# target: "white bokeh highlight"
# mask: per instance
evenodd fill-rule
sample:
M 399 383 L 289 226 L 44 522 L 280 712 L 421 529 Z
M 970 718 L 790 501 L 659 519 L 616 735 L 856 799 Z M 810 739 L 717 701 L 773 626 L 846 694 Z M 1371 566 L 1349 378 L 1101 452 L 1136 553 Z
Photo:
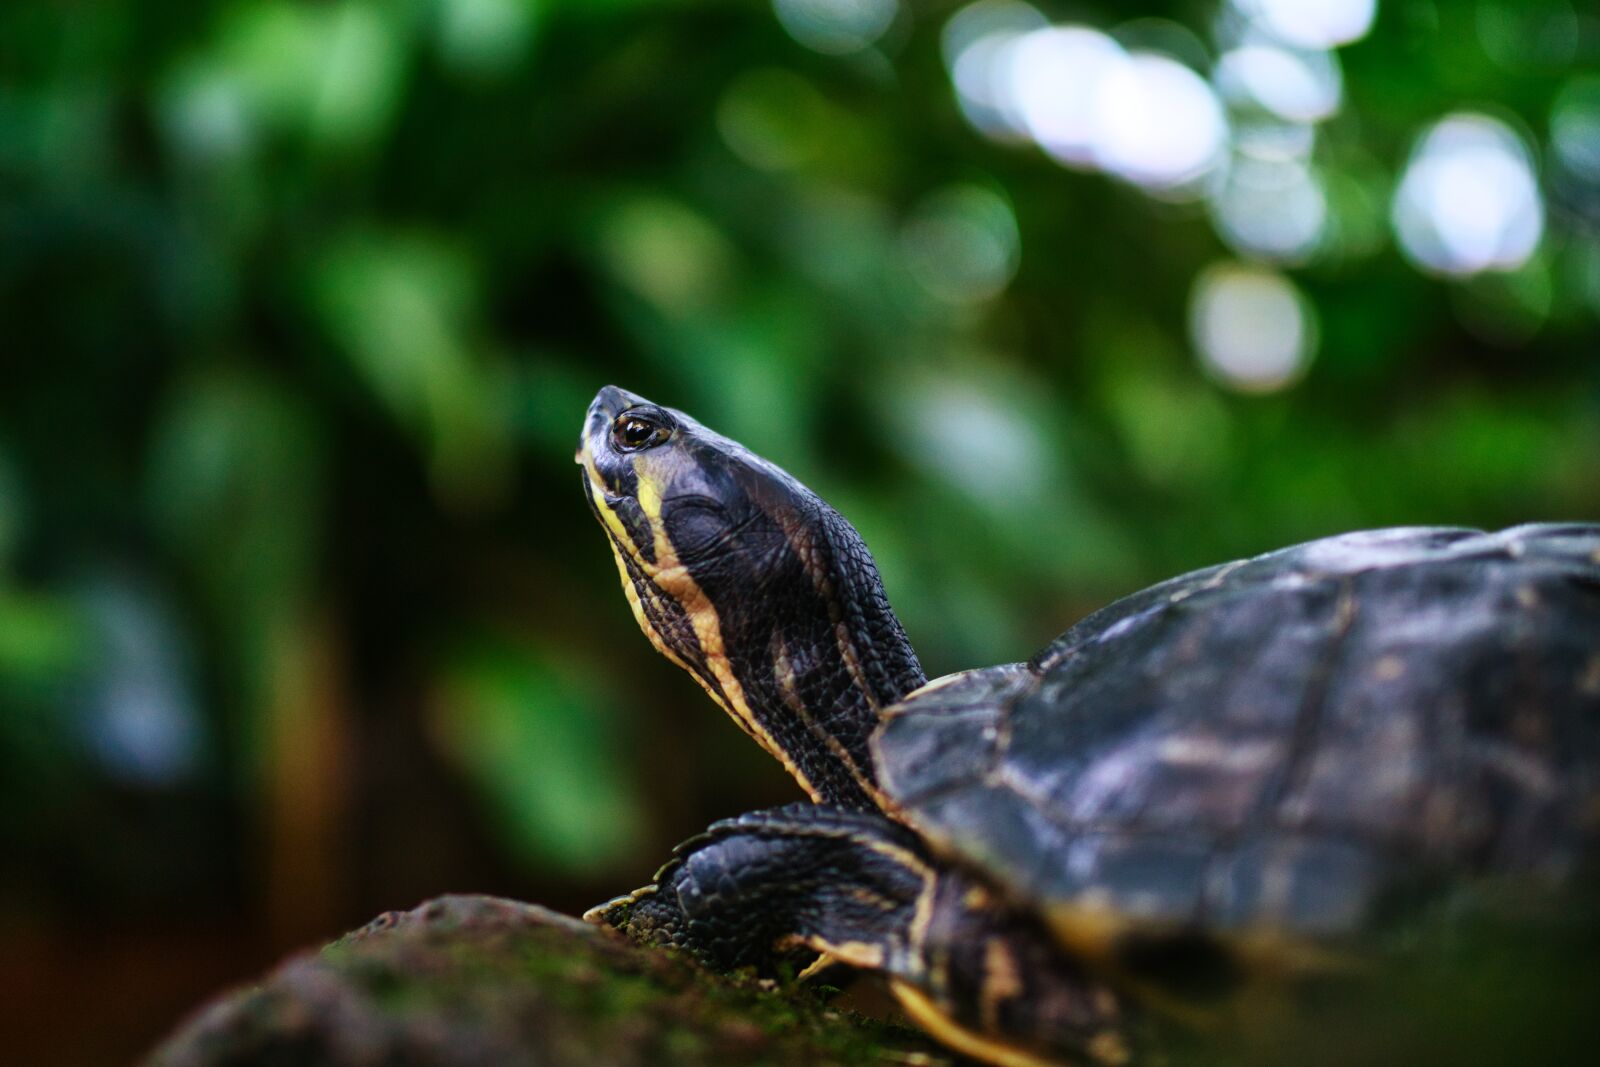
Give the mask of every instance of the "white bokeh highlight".
M 812 50 L 826 54 L 841 55 L 862 51 L 877 41 L 895 21 L 899 7 L 897 0 L 773 0 L 773 7 L 778 20 L 794 39 Z
M 1286 43 L 1309 49 L 1327 49 L 1358 41 L 1370 31 L 1376 14 L 1376 0 L 1233 0 L 1233 6 L 1263 30 Z
M 1273 45 L 1248 44 L 1223 54 L 1216 65 L 1213 78 L 1224 99 L 1233 106 L 1259 108 L 1283 120 L 1298 123 L 1314 123 L 1330 117 L 1337 112 L 1342 102 L 1343 87 L 1341 70 L 1336 59 L 1331 53 L 1320 51 L 1299 51 Z
M 1006 0 L 981 0 L 957 13 L 945 27 L 945 58 L 963 113 L 976 128 L 997 141 L 1031 141 L 1064 166 L 1108 172 L 1159 196 L 1181 200 L 1201 195 L 1200 180 L 1224 160 L 1229 127 L 1221 101 L 1205 78 L 1167 54 L 1146 50 L 1127 51 L 1108 34 L 1083 26 L 1052 26 L 1031 6 Z
M 1021 501 L 1042 498 L 1054 475 L 1052 453 L 1040 428 L 1029 418 L 1002 373 L 986 379 L 920 375 L 897 383 L 890 410 L 897 429 L 894 439 L 903 447 L 906 457 L 987 507 L 1006 513 Z
M 1242 155 L 1236 158 L 1220 188 L 1213 193 L 1211 204 L 1213 222 L 1220 236 L 1238 252 L 1284 263 L 1298 264 L 1308 260 L 1321 241 L 1328 219 L 1327 199 L 1319 179 L 1302 158 L 1262 159 Z
M 1290 279 L 1270 268 L 1227 262 L 1213 265 L 1197 277 L 1191 297 L 1189 319 L 1192 341 L 1206 371 L 1222 384 L 1237 391 L 1253 393 L 1273 392 L 1293 383 L 1304 374 L 1316 347 L 1316 327 L 1311 306 Z
M 1530 153 L 1522 139 L 1506 123 L 1482 114 L 1460 113 L 1445 118 L 1426 130 L 1415 146 L 1395 194 L 1391 216 L 1403 253 L 1422 269 L 1443 275 L 1466 276 L 1490 270 L 1515 270 L 1534 254 L 1544 231 L 1544 210 Z
M 1017 38 L 1004 58 L 1006 89 L 1029 135 L 1048 155 L 1069 166 L 1085 168 L 1096 165 L 1101 132 L 1100 105 L 1108 77 L 1128 62 L 1127 53 L 1110 37 L 1093 29 L 1077 27 L 1044 27 Z
M 1094 137 L 1097 161 L 1103 169 L 1151 190 L 1176 190 L 1197 181 L 1221 161 L 1228 137 L 1228 126 L 1222 107 L 1208 83 L 1192 70 L 1170 57 L 1151 52 L 1134 53 L 1104 77 L 1096 100 Z
M 1011 69 L 1011 48 L 1025 36 L 1049 25 L 1043 15 L 1029 5 L 1013 0 L 980 0 L 956 13 L 945 26 L 942 41 L 944 58 L 964 116 L 978 130 L 993 139 L 1007 143 L 1027 140 L 1026 123 L 1018 108 Z
M 1112 29 L 1052 21 L 1023 0 L 977 0 L 956 12 L 943 27 L 943 51 L 960 107 L 973 127 L 1002 144 L 1033 145 L 1064 167 L 1112 176 L 1166 201 L 1203 200 L 1213 229 L 1235 255 L 1260 267 L 1233 266 L 1196 288 L 1196 342 L 1213 374 L 1239 388 L 1267 389 L 1295 378 L 1315 347 L 1315 315 L 1280 269 L 1374 253 L 1384 245 L 1383 202 L 1402 253 L 1419 270 L 1446 277 L 1517 271 L 1538 252 L 1548 220 L 1530 140 L 1503 121 L 1482 114 L 1453 114 L 1423 129 L 1395 183 L 1371 161 L 1355 179 L 1344 142 L 1322 136 L 1345 102 L 1344 74 L 1338 50 L 1371 34 L 1378 12 L 1377 0 L 1225 0 L 1211 30 L 1220 54 L 1208 61 L 1205 46 L 1174 24 L 1143 18 Z M 1559 93 L 1549 120 L 1551 183 L 1581 191 L 1600 181 L 1600 78 L 1579 73 Z M 907 260 L 921 262 L 924 289 L 985 293 L 984 270 L 952 289 L 928 249 L 981 246 L 968 223 L 948 220 L 905 235 Z M 1229 342 L 1210 311 L 1229 306 L 1244 308 L 1260 323 L 1274 316 L 1287 332 L 1245 331 Z M 968 263 L 1004 262 L 974 255 Z

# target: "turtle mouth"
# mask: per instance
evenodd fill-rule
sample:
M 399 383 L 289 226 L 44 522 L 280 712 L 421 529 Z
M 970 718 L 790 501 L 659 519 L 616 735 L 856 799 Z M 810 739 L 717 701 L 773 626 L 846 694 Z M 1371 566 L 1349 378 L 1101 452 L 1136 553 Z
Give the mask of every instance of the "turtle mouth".
M 654 571 L 657 564 L 654 533 L 633 495 L 613 493 L 605 484 L 602 474 L 590 463 L 585 463 L 582 481 L 585 498 L 591 510 L 617 553 L 624 555 L 647 576 Z
M 613 512 L 630 502 L 637 503 L 638 476 L 632 464 L 624 457 L 621 462 L 602 451 L 609 422 L 602 422 L 598 431 L 586 432 L 575 455 L 575 461 L 583 470 L 583 483 L 592 507 L 602 507 Z M 603 457 L 611 462 L 602 462 Z

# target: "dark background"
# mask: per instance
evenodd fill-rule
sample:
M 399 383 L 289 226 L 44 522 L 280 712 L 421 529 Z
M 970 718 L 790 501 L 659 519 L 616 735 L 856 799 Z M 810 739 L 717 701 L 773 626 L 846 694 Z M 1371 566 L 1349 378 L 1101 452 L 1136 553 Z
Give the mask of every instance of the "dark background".
M 1312 23 L 1285 22 L 1280 1 L 1050 4 L 816 0 L 428 0 L 150 4 L 16 0 L 0 6 L 0 1023 L 10 1062 L 111 1063 L 136 1055 L 208 993 L 370 917 L 444 891 L 496 892 L 574 910 L 646 881 L 671 844 L 716 817 L 797 797 L 796 788 L 636 632 L 571 457 L 586 402 L 607 381 L 684 409 L 789 467 L 861 527 L 930 674 L 1023 657 L 1093 606 L 1185 569 L 1361 526 L 1600 518 L 1600 16 L 1566 0 L 1379 0 L 1318 0 Z M 1058 63 L 1066 87 L 1017 75 L 1020 34 L 1049 22 L 1106 31 L 1091 42 L 1176 57 L 1194 73 L 1120 56 L 1071 168 L 1030 144 L 1088 74 Z

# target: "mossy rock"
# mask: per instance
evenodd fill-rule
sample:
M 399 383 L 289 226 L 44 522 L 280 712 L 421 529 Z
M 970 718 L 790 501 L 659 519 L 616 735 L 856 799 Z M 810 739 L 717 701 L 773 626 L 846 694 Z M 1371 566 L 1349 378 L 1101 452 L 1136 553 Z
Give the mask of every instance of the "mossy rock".
M 952 1060 L 914 1031 L 830 1007 L 805 990 L 776 991 L 752 980 L 717 977 L 665 952 L 643 949 L 612 933 L 536 906 L 483 896 L 446 896 L 407 912 L 390 912 L 326 947 L 290 958 L 255 986 L 226 994 L 190 1019 L 146 1060 L 149 1067 L 220 1067 L 224 1065 L 517 1067 L 743 1064 L 865 1065 L 948 1064 Z
M 971 1063 L 936 1046 L 920 1032 L 839 1009 L 805 988 L 776 989 L 751 979 L 713 975 L 664 950 L 641 948 L 617 934 L 535 906 L 484 896 L 448 896 L 380 918 L 324 948 L 292 957 L 255 986 L 224 995 L 194 1016 L 148 1058 L 147 1067 L 226 1067 L 281 1064 L 287 1067 L 631 1067 L 635 1065 L 917 1065 L 945 1067 Z M 1281 1032 L 1267 1026 L 1242 1046 L 1214 1031 L 1191 1034 L 1153 1054 L 1146 1062 L 1164 1067 L 1373 1064 L 1402 1066 L 1419 1062 L 1580 1064 L 1594 1059 L 1587 1027 L 1600 997 L 1597 926 L 1562 921 L 1547 930 L 1525 922 L 1451 938 L 1452 949 L 1432 961 L 1382 971 L 1361 993 L 1330 986 L 1322 1003 L 1302 1005 L 1311 1015 Z

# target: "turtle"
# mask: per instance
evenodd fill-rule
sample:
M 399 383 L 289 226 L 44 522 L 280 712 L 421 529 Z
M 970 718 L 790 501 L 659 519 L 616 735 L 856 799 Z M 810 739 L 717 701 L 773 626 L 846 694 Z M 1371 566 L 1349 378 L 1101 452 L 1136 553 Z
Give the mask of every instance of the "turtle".
M 786 768 L 810 800 L 720 821 L 679 847 L 651 884 L 592 909 L 585 917 L 724 969 L 805 964 L 802 976 L 835 963 L 881 975 L 910 1018 L 951 1050 L 1003 1067 L 1126 1062 L 1151 1047 L 1150 1027 L 1206 1027 L 1245 995 L 1361 970 L 1402 916 L 1494 886 L 1517 886 L 1513 899 L 1570 900 L 1592 882 L 1600 836 L 1600 524 L 1531 524 L 1500 531 L 1414 526 L 1339 535 L 1192 572 L 1123 598 L 1077 622 L 1027 661 L 927 679 L 862 538 L 846 519 L 783 469 L 680 412 L 608 385 L 589 406 L 577 455 L 585 497 L 607 536 L 633 616 L 657 651 L 689 673 L 741 728 Z

